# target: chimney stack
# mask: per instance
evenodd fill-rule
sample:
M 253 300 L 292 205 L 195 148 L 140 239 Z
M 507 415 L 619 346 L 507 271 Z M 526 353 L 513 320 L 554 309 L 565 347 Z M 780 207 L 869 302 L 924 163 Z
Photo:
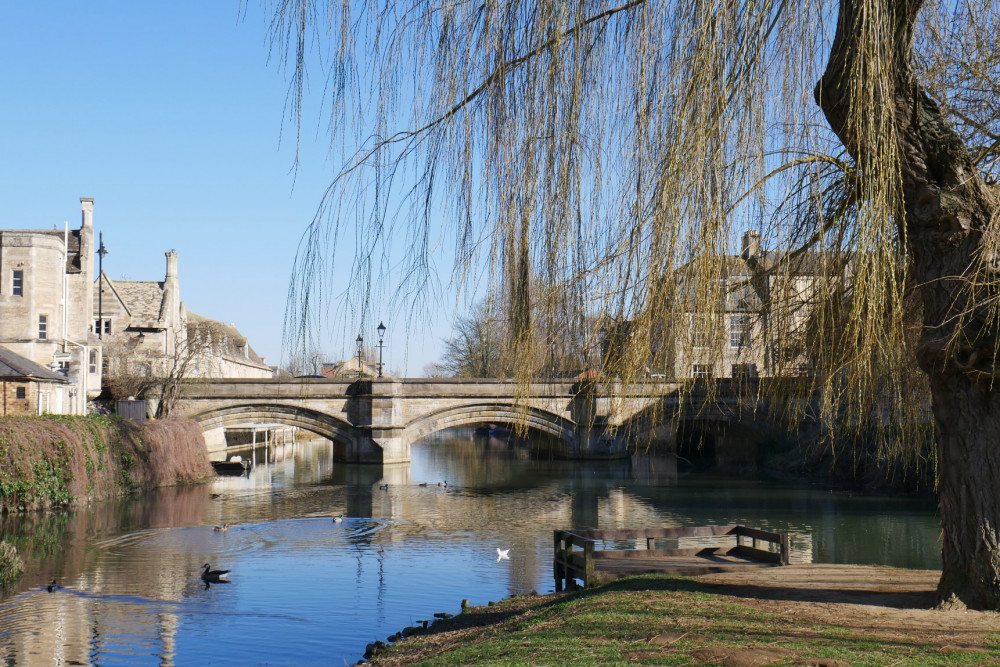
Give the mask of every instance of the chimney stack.
M 760 245 L 760 233 L 756 230 L 747 230 L 742 237 L 742 241 L 741 258 L 752 268 L 758 263 L 761 250 Z
M 166 260 L 166 275 L 165 277 L 166 281 L 170 281 L 172 277 L 175 281 L 177 277 L 177 252 L 173 250 L 165 252 Z
M 93 227 L 93 217 L 94 199 L 82 197 L 80 198 L 82 214 L 82 227 Z

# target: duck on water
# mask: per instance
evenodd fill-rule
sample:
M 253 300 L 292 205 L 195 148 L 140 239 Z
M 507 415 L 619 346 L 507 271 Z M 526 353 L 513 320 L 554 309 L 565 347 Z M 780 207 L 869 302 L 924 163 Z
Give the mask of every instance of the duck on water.
M 200 576 L 205 583 L 230 583 L 227 577 L 230 570 L 211 570 L 210 565 L 206 563 Z

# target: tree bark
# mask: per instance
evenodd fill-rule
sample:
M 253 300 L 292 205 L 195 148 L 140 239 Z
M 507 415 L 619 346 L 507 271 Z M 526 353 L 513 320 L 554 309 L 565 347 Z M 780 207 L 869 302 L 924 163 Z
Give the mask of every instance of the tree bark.
M 964 144 L 916 80 L 911 65 L 914 25 L 923 0 L 841 0 L 837 30 L 826 72 L 816 88 L 816 100 L 866 178 L 899 179 L 903 208 L 894 218 L 911 264 L 909 279 L 923 301 L 924 325 L 918 347 L 919 364 L 929 377 L 935 416 L 939 473 L 938 490 L 942 528 L 942 574 L 937 593 L 942 603 L 960 602 L 972 608 L 1000 609 L 1000 385 L 997 381 L 998 326 L 988 303 L 998 295 L 996 231 L 991 224 L 998 211 L 997 195 L 985 184 Z M 882 137 L 898 155 L 898 173 L 879 172 L 875 158 L 886 154 L 886 144 L 860 130 L 859 114 L 887 114 L 890 137 Z M 889 58 L 892 79 L 882 89 L 884 98 L 859 99 L 866 88 L 855 84 L 860 79 L 876 86 L 873 72 Z M 871 31 L 881 29 L 873 47 Z

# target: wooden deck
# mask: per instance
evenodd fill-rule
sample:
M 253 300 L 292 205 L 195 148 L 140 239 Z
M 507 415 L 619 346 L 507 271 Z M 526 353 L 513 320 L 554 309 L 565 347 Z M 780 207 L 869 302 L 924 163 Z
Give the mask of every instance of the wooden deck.
M 584 586 L 606 582 L 629 575 L 658 572 L 694 576 L 747 568 L 786 565 L 789 561 L 789 543 L 787 534 L 770 532 L 738 525 L 626 530 L 602 530 L 554 531 L 554 573 L 557 591 L 579 578 Z M 657 548 L 658 543 L 668 542 L 677 544 L 678 548 Z M 683 542 L 698 542 L 697 546 L 682 547 Z M 622 548 L 624 542 L 632 548 Z M 609 542 L 615 543 L 608 549 Z M 644 545 L 644 549 L 634 547 Z

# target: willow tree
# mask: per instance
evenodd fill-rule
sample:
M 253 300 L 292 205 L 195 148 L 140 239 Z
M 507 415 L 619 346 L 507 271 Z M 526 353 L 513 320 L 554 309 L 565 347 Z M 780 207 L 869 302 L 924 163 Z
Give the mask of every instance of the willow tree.
M 289 323 L 304 328 L 323 308 L 325 264 L 340 229 L 353 225 L 359 238 L 354 301 L 363 317 L 374 271 L 393 254 L 396 239 L 407 239 L 404 294 L 420 294 L 434 276 L 432 251 L 440 237 L 454 240 L 456 283 L 484 271 L 494 293 L 505 293 L 510 343 L 534 359 L 531 347 L 571 323 L 629 322 L 630 339 L 617 374 L 630 378 L 664 360 L 663 332 L 679 340 L 691 312 L 721 314 L 719 286 L 742 232 L 758 228 L 767 246 L 788 251 L 765 268 L 773 275 L 793 271 L 795 257 L 822 266 L 808 292 L 822 321 L 825 303 L 837 303 L 838 319 L 809 327 L 819 340 L 815 378 L 831 405 L 847 403 L 852 411 L 886 414 L 908 402 L 904 382 L 916 364 L 925 373 L 933 399 L 944 546 L 940 601 L 1000 609 L 1000 387 L 994 389 L 1000 333 L 995 309 L 1000 255 L 992 180 L 1000 135 L 995 93 L 1000 74 L 995 43 L 999 3 L 907 0 L 617 0 L 499 0 L 492 2 L 453 0 L 286 0 L 273 6 L 273 42 L 292 72 L 291 115 L 301 119 L 307 73 L 325 67 L 333 147 L 344 150 L 344 164 L 310 227 L 296 269 Z M 780 293 L 767 308 L 781 312 Z M 917 327 L 906 318 L 916 303 Z

